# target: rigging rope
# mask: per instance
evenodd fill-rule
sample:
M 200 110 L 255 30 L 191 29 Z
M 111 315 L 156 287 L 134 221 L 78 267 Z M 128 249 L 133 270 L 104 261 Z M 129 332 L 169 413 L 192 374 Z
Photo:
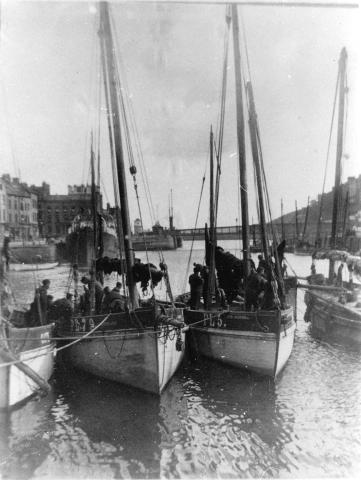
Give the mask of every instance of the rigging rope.
M 215 226 L 217 225 L 217 220 L 219 196 L 220 180 L 222 159 L 223 147 L 225 112 L 225 108 L 227 85 L 228 58 L 230 29 L 231 19 L 230 6 L 227 6 L 226 15 L 226 23 L 224 35 L 223 64 L 223 71 L 221 92 L 221 96 L 219 118 L 219 127 L 216 137 L 218 134 L 218 149 L 215 141 L 215 150 L 217 162 L 217 168 L 215 192 L 214 210 Z
M 340 80 L 340 74 L 338 74 L 336 82 L 336 86 L 335 91 L 333 106 L 329 136 L 328 143 L 325 168 L 323 181 L 322 192 L 320 202 L 318 218 L 317 224 L 316 235 L 316 242 L 320 241 L 321 228 L 322 216 L 324 197 L 325 186 L 327 173 L 328 169 L 329 157 L 331 145 L 331 141 L 334 122 L 336 109 L 337 97 Z

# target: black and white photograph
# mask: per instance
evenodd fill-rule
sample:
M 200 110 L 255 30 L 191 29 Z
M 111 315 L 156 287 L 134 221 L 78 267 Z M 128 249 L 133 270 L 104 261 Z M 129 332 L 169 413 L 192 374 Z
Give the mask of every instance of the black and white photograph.
M 0 0 L 0 480 L 217 479 L 355 479 L 361 476 L 361 8 L 359 0 L 108 0 Z

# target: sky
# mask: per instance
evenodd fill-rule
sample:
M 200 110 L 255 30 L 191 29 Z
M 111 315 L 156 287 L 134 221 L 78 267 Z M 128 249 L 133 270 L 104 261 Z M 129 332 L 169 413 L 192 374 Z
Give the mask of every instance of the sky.
M 199 214 L 198 227 L 208 220 L 208 166 L 210 126 L 217 132 L 220 104 L 225 22 L 225 3 L 112 2 L 111 10 L 124 95 L 131 101 L 153 206 L 151 213 L 145 200 L 142 174 L 138 174 L 140 200 L 144 225 L 149 228 L 157 218 L 162 224 L 167 224 L 170 189 L 173 193 L 174 221 L 177 228 L 192 228 L 195 224 L 203 176 L 206 171 L 206 181 Z M 0 173 L 9 173 L 30 184 L 50 183 L 52 193 L 65 194 L 69 185 L 89 182 L 90 143 L 91 131 L 100 132 L 101 178 L 104 200 L 113 203 L 113 186 L 104 112 L 99 116 L 99 88 L 98 4 L 93 2 L 20 1 L 2 1 L 1 10 L 0 66 Z M 294 210 L 295 200 L 300 208 L 306 206 L 308 196 L 314 200 L 322 190 L 330 131 L 339 57 L 342 47 L 346 47 L 348 55 L 348 91 L 347 125 L 343 164 L 343 181 L 349 176 L 361 174 L 360 141 L 361 109 L 360 8 L 339 8 L 263 6 L 239 6 L 242 61 L 244 66 L 246 44 L 259 124 L 264 162 L 273 217 L 279 217 L 281 197 L 285 213 Z M 232 35 L 230 42 L 222 169 L 218 225 L 233 225 L 240 221 Z M 247 138 L 249 209 L 250 221 L 257 221 L 249 142 Z M 335 154 L 335 132 L 333 132 L 326 181 L 326 192 L 332 188 Z M 131 221 L 139 216 L 131 176 L 127 175 Z

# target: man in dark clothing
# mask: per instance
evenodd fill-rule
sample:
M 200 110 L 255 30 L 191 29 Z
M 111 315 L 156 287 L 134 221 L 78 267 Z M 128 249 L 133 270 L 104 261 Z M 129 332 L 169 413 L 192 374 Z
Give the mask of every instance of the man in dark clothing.
M 48 315 L 50 321 L 54 321 L 56 324 L 56 328 L 65 329 L 70 330 L 71 326 L 71 319 L 74 311 L 73 306 L 73 296 L 69 291 L 64 298 L 58 299 L 53 302 L 49 309 Z
M 107 297 L 107 304 L 108 312 L 114 313 L 126 311 L 126 299 L 121 293 L 121 289 L 122 285 L 121 282 L 117 282 L 115 287 L 110 291 L 108 296 Z
M 109 287 L 107 285 L 103 290 L 103 296 L 101 309 L 101 313 L 108 313 L 109 311 L 109 297 L 111 292 Z
M 251 271 L 247 279 L 245 294 L 245 306 L 248 311 L 253 309 L 257 310 L 259 306 L 259 298 L 261 293 L 266 289 L 267 281 L 261 273 L 263 272 L 263 268 L 259 268 L 260 272 L 259 274 L 254 268 L 251 268 Z
M 267 266 L 267 262 L 265 260 L 262 255 L 258 255 L 258 259 L 259 263 L 258 262 L 257 272 L 260 273 L 260 272 L 261 267 L 264 271 L 265 270 Z
M 342 276 L 343 268 L 344 266 L 342 262 L 338 268 L 337 273 L 337 277 L 336 282 L 337 286 L 338 286 L 342 287 L 343 283 Z
M 191 309 L 195 310 L 199 309 L 200 305 L 200 301 L 203 291 L 203 286 L 204 282 L 200 274 L 202 266 L 195 265 L 193 271 L 194 273 L 190 275 L 189 280 L 191 296 L 190 301 L 190 305 Z
M 201 277 L 203 280 L 203 284 L 202 293 L 204 305 L 207 306 L 208 302 L 208 297 L 209 277 L 209 269 L 206 265 L 202 267 L 201 273 Z
M 95 298 L 95 311 L 97 314 L 100 313 L 103 296 L 103 288 L 101 284 L 96 280 L 94 280 Z M 89 303 L 88 308 L 90 314 L 90 296 L 91 280 L 87 277 L 82 277 L 80 281 L 84 284 L 86 303 Z
M 47 313 L 49 305 L 48 292 L 50 285 L 50 279 L 46 279 L 42 281 L 42 285 L 38 290 L 37 294 L 35 295 L 35 299 L 36 305 L 38 308 L 38 312 L 40 319 L 40 324 L 46 324 L 47 322 Z
M 10 238 L 8 236 L 4 236 L 3 245 L 1 254 L 4 256 L 5 260 L 6 271 L 9 271 L 10 254 L 10 250 L 9 246 L 10 242 Z
M 121 292 L 122 283 L 121 282 L 117 282 L 115 287 L 114 287 L 112 291 L 119 293 Z

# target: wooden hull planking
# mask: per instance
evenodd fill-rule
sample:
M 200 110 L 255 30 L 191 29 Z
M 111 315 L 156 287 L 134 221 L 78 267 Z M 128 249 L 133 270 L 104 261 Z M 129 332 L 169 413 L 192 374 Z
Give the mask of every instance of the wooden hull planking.
M 282 318 L 286 318 L 287 322 L 273 331 L 256 331 L 249 329 L 232 328 L 229 324 L 229 318 L 238 324 L 247 319 L 255 322 L 255 312 L 241 312 L 233 311 L 223 318 L 222 324 L 219 328 L 219 320 L 215 320 L 213 326 L 209 323 L 213 320 L 206 319 L 206 325 L 190 327 L 190 346 L 198 353 L 204 356 L 238 368 L 246 369 L 267 376 L 276 377 L 285 366 L 292 351 L 296 325 L 293 319 L 293 309 L 291 308 L 284 312 Z M 273 312 L 264 314 L 269 318 L 279 313 Z M 211 312 L 197 312 L 209 318 Z M 260 323 L 266 319 L 259 316 Z M 222 319 L 222 314 L 218 318 Z
M 171 378 L 182 361 L 183 352 L 176 349 L 177 336 L 174 331 L 170 331 L 166 326 L 162 326 L 157 333 L 152 329 L 148 329 L 143 332 L 127 330 L 121 331 L 104 332 L 101 338 L 91 338 L 91 336 L 68 348 L 64 353 L 66 361 L 70 362 L 75 368 L 83 370 L 93 375 L 157 394 L 160 394 Z
M 106 315 L 104 314 L 92 317 L 74 317 L 64 330 L 59 331 L 60 335 L 69 346 L 62 351 L 62 358 L 76 368 L 87 372 L 93 375 L 157 394 L 160 394 L 170 380 L 183 359 L 185 342 L 185 334 L 182 330 L 183 322 L 183 310 L 179 308 L 173 309 L 162 306 L 162 318 L 151 308 L 137 310 L 133 313 L 128 312 Z M 99 323 L 106 321 L 102 325 L 83 339 L 81 338 Z M 81 340 L 71 345 L 77 338 Z
M 354 307 L 339 303 L 337 299 L 328 295 L 322 295 L 322 293 L 315 293 L 308 291 L 305 296 L 305 300 L 307 307 L 305 316 L 305 320 L 310 322 L 312 333 L 316 338 L 330 340 L 338 342 L 356 345 L 361 345 L 361 310 Z
M 79 231 L 73 232 L 67 236 L 66 241 L 67 256 L 69 261 L 75 262 L 80 266 L 90 266 L 93 259 L 94 242 L 92 229 L 88 228 L 81 228 Z M 116 258 L 119 256 L 118 241 L 116 236 L 107 232 L 103 232 L 103 250 L 104 248 L 103 256 L 106 256 L 110 258 Z
M 19 360 L 29 367 L 46 382 L 52 377 L 54 362 L 54 355 L 55 343 L 49 340 L 52 334 L 53 326 L 51 325 L 41 326 L 28 329 L 24 328 L 9 328 L 9 339 L 19 339 L 14 341 L 9 342 L 10 348 L 10 352 L 17 356 Z M 6 409 L 11 408 L 24 401 L 33 395 L 38 391 L 39 387 L 33 380 L 15 365 L 0 368 L 0 383 L 1 387 L 0 400 L 0 409 Z M 7 363 L 8 358 L 3 357 L 0 350 L 0 359 L 1 363 Z M 26 345 L 29 348 L 25 349 Z
M 53 269 L 59 265 L 58 261 L 52 263 L 26 264 L 24 263 L 20 264 L 10 263 L 9 270 L 12 271 L 16 272 L 35 271 L 46 270 Z

